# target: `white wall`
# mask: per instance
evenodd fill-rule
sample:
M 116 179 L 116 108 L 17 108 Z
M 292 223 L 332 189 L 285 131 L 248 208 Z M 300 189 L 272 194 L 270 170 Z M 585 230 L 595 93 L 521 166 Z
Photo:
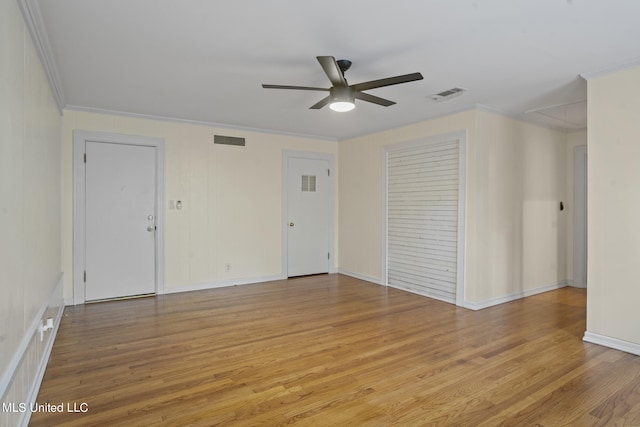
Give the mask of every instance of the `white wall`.
M 165 139 L 165 292 L 205 288 L 235 281 L 256 281 L 273 279 L 281 275 L 281 183 L 283 150 L 301 150 L 337 154 L 337 142 L 176 122 L 65 110 L 64 115 L 64 264 L 66 272 L 72 272 L 72 209 L 73 205 L 72 170 L 72 133 L 74 129 L 156 137 Z M 212 144 L 214 134 L 246 137 L 246 148 Z M 68 273 L 65 278 L 65 298 L 72 298 L 72 278 Z M 183 210 L 168 210 L 169 200 L 182 200 Z M 231 263 L 231 272 L 224 272 L 224 263 Z
M 640 297 L 639 273 L 640 249 L 640 192 L 637 187 L 640 182 L 640 141 L 640 66 L 588 80 L 588 137 L 589 143 L 588 154 L 588 274 L 587 335 L 599 341 L 610 339 L 619 340 L 618 344 L 627 343 L 631 345 L 636 354 L 640 354 L 640 319 L 638 308 Z
M 564 284 L 566 280 L 566 211 L 559 212 L 559 202 L 566 198 L 566 137 L 563 133 L 521 122 L 493 113 L 478 109 L 375 134 L 339 142 L 340 182 L 340 270 L 346 273 L 382 282 L 383 179 L 382 150 L 383 146 L 459 131 L 467 131 L 466 229 L 465 299 L 470 307 L 478 308 Z
M 0 114 L 0 380 L 0 397 L 5 401 L 25 402 L 43 354 L 39 340 L 32 341 L 33 326 L 49 305 L 60 278 L 61 270 L 61 146 L 60 142 L 61 120 L 47 80 L 15 0 L 0 0 Z M 14 425 L 10 414 L 0 413 L 0 425 Z

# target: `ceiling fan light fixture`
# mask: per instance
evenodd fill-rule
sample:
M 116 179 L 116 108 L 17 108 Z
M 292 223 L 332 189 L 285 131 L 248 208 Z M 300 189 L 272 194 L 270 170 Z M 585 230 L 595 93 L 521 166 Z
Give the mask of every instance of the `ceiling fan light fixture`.
M 353 110 L 355 108 L 355 104 L 353 101 L 345 100 L 338 100 L 340 101 L 335 101 L 331 103 L 329 107 L 334 111 L 339 112 L 345 112 Z
M 340 112 L 345 112 L 353 110 L 355 107 L 355 92 L 353 88 L 348 86 L 341 86 L 335 87 L 335 86 L 330 89 L 330 97 L 331 101 L 329 106 L 333 111 Z

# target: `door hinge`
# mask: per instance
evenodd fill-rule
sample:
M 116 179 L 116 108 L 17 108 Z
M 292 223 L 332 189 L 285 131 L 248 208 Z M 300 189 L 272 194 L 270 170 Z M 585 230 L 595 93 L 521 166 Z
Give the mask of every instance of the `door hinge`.
M 330 169 L 328 169 L 327 172 L 328 172 L 328 176 L 330 176 Z
M 87 161 L 87 155 L 88 154 L 84 153 L 84 163 L 88 162 Z
M 86 269 L 84 272 L 83 279 L 84 283 L 86 283 L 87 275 Z
M 330 259 L 330 253 L 328 253 L 328 259 Z

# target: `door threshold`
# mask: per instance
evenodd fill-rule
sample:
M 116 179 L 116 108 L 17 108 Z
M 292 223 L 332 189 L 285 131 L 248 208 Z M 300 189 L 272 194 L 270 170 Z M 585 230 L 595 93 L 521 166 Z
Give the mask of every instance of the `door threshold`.
M 126 296 L 117 297 L 100 299 L 95 300 L 85 301 L 85 304 L 102 303 L 102 302 L 117 301 L 123 300 L 134 299 L 150 297 L 154 297 L 158 294 L 154 293 L 149 293 L 147 294 L 141 294 Z
M 327 275 L 330 273 L 326 272 L 321 272 L 323 273 L 315 273 L 307 274 L 292 276 L 288 276 L 287 279 L 299 278 L 304 277 L 309 277 L 323 275 Z

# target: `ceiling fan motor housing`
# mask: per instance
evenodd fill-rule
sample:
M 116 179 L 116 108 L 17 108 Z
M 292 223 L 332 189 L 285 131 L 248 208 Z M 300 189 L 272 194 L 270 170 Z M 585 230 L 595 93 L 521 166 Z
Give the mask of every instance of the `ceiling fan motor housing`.
M 351 67 L 352 63 L 350 60 L 342 59 L 338 60 L 336 62 L 344 77 L 344 73 Z
M 330 89 L 330 95 L 331 101 L 349 101 L 353 103 L 355 98 L 355 88 L 348 86 L 335 86 Z

